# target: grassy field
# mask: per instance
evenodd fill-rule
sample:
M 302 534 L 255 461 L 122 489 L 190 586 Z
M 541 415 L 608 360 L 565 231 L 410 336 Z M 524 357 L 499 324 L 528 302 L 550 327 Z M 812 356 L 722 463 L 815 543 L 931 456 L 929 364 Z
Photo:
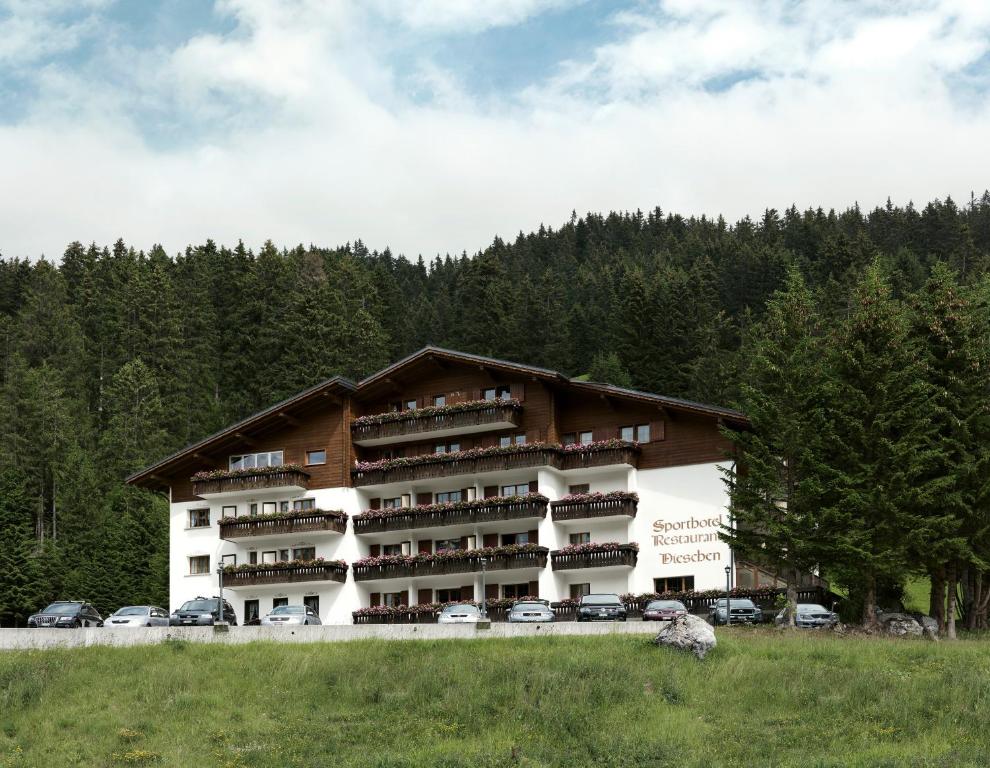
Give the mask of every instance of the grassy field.
M 0 653 L 0 766 L 389 766 L 678 766 L 985 766 L 990 764 L 990 648 L 985 641 L 965 640 L 956 643 L 839 638 L 765 630 L 720 632 L 720 645 L 705 661 L 654 646 L 639 637 L 620 637 L 296 645 L 257 644 L 228 647 L 186 644 L 120 649 L 101 648 Z

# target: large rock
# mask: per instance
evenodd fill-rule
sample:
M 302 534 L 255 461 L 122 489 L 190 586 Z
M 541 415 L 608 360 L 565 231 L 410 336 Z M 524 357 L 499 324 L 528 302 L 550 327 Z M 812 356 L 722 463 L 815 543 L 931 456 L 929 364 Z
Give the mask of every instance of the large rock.
M 939 626 L 937 621 L 932 617 L 925 615 L 916 616 L 916 620 L 922 628 L 922 634 L 927 639 L 939 641 Z
M 883 631 L 890 635 L 902 637 L 914 637 L 921 638 L 924 634 L 923 628 L 913 616 L 903 613 L 881 613 L 877 617 Z
M 693 652 L 699 659 L 703 659 L 709 650 L 716 646 L 716 638 L 713 629 L 707 622 L 696 616 L 689 614 L 675 618 L 663 629 L 659 633 L 654 640 L 656 644 Z

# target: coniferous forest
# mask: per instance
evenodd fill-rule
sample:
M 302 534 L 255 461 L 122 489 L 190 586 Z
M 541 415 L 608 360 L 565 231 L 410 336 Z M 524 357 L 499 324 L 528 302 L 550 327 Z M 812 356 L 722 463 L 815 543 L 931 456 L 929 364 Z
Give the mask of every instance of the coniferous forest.
M 163 497 L 122 485 L 124 476 L 199 438 L 336 373 L 357 379 L 428 343 L 527 363 L 655 392 L 741 408 L 753 418 L 755 431 L 735 438 L 751 471 L 731 481 L 739 520 L 751 530 L 734 542 L 738 549 L 795 572 L 817 567 L 869 611 L 914 574 L 933 579 L 933 611 L 949 623 L 958 611 L 971 626 L 985 625 L 990 589 L 990 492 L 988 406 L 990 402 L 990 193 L 960 205 L 947 198 L 924 206 L 768 211 L 759 221 L 688 218 L 660 211 L 573 217 L 563 225 L 495 242 L 479 253 L 424 261 L 369 250 L 359 241 L 337 248 L 199 244 L 177 254 L 143 244 L 69 244 L 59 261 L 0 258 L 0 627 L 18 624 L 52 598 L 92 600 L 104 613 L 126 603 L 167 604 L 167 504 Z

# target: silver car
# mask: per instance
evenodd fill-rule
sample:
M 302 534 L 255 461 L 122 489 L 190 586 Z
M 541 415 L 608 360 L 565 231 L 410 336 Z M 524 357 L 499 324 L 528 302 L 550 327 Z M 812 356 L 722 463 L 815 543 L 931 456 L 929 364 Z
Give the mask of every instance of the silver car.
M 318 625 L 322 624 L 320 617 L 311 607 L 304 605 L 283 605 L 275 608 L 261 619 L 260 624 L 264 626 L 285 626 Z
M 456 604 L 454 605 L 449 605 L 443 608 L 438 618 L 438 624 L 476 623 L 481 620 L 481 613 L 479 608 L 472 604 Z
M 111 628 L 165 626 L 169 626 L 169 616 L 166 610 L 157 606 L 126 606 L 119 609 L 104 621 L 104 626 Z
M 511 608 L 508 615 L 508 620 L 511 623 L 522 622 L 551 622 L 555 621 L 555 615 L 548 603 L 541 601 L 526 601 L 514 603 Z

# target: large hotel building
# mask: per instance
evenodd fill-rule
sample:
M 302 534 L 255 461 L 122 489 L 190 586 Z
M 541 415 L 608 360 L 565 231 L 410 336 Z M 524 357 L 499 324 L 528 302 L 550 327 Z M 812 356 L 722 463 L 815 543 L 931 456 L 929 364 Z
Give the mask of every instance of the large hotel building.
M 721 429 L 747 427 L 746 416 L 736 411 L 569 378 L 553 371 L 429 346 L 357 383 L 336 376 L 197 443 L 128 478 L 129 483 L 168 494 L 170 501 L 170 601 L 173 609 L 192 597 L 217 595 L 219 567 L 224 566 L 224 590 L 242 624 L 284 603 L 313 605 L 325 623 L 348 623 L 359 608 L 531 596 L 557 601 L 591 592 L 639 593 L 724 587 L 732 555 L 716 534 L 727 520 L 727 493 L 720 468 L 731 463 L 731 447 Z M 735 570 L 739 586 L 751 586 L 754 573 Z

